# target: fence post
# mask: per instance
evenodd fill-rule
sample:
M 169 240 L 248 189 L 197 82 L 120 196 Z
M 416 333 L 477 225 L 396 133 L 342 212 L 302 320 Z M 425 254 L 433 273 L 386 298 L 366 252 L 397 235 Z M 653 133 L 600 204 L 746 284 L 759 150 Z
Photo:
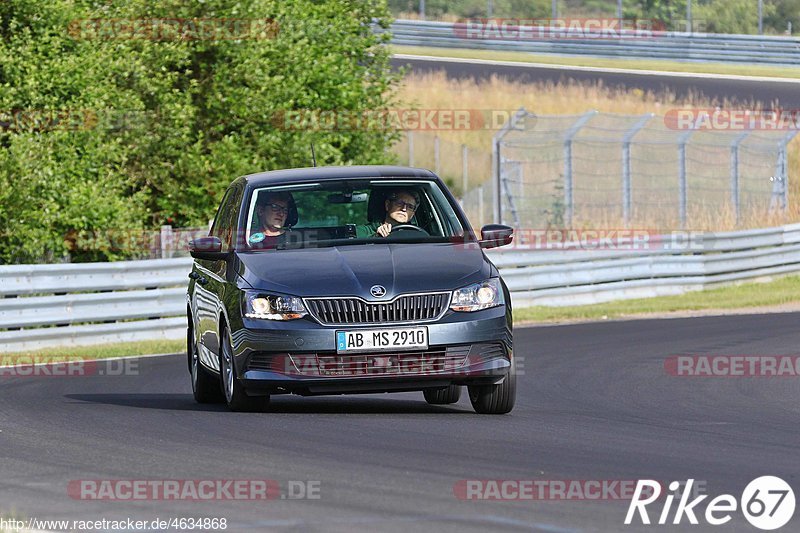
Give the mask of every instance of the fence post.
M 523 107 L 516 111 L 505 125 L 493 136 L 492 145 L 492 164 L 493 186 L 493 221 L 500 224 L 502 209 L 501 187 L 500 183 L 502 178 L 501 173 L 501 163 L 500 156 L 502 140 L 508 132 L 515 128 L 518 121 L 523 117 L 530 114 Z
M 687 222 L 687 187 L 686 164 L 686 146 L 694 130 L 692 129 L 679 136 L 678 142 L 679 186 L 679 216 L 681 228 L 685 229 Z
M 440 139 L 437 134 L 434 138 L 434 157 L 435 161 L 434 168 L 435 173 L 438 175 L 440 174 Z
M 631 166 L 630 162 L 631 144 L 633 138 L 647 123 L 654 115 L 652 112 L 641 117 L 625 134 L 623 138 L 622 162 L 623 162 L 622 186 L 623 196 L 623 220 L 626 228 L 630 222 L 632 197 L 631 184 Z
M 478 204 L 479 222 L 479 226 L 482 227 L 484 226 L 484 188 L 482 183 L 478 187 Z
M 462 197 L 466 196 L 468 189 L 468 149 L 466 144 L 462 144 Z
M 739 146 L 749 134 L 751 132 L 743 132 L 734 139 L 731 146 L 730 175 L 730 185 L 731 203 L 734 213 L 735 223 L 738 227 L 740 221 L 739 174 Z
M 572 220 L 574 212 L 573 195 L 572 155 L 572 145 L 574 137 L 579 131 L 593 116 L 597 114 L 597 110 L 591 110 L 578 118 L 566 133 L 564 139 L 564 199 L 565 207 L 564 222 L 566 227 L 572 226 Z
M 782 147 L 781 151 L 782 157 L 783 195 L 783 209 L 786 210 L 788 206 L 789 196 L 788 155 L 788 143 L 798 134 L 797 130 L 789 131 L 782 141 Z
M 172 226 L 168 225 L 162 225 L 160 229 L 160 238 L 161 258 L 171 258 L 173 254 L 173 248 L 172 244 L 173 238 Z
M 408 165 L 413 168 L 414 165 L 414 142 L 413 131 L 409 130 L 407 133 L 408 149 Z

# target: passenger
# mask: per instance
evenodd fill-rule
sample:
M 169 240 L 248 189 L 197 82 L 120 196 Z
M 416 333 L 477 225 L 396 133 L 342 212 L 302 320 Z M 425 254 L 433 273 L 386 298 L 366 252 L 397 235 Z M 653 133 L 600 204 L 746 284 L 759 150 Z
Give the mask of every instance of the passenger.
M 420 198 L 419 193 L 413 190 L 403 189 L 396 189 L 389 192 L 384 203 L 385 215 L 383 221 L 371 222 L 365 225 L 360 225 L 356 227 L 356 234 L 358 238 L 379 237 L 386 237 L 390 235 L 394 226 L 402 224 L 410 224 L 420 204 Z
M 296 212 L 295 202 L 291 194 L 287 192 L 270 192 L 259 194 L 255 208 L 258 221 L 258 228 L 249 238 L 250 245 L 259 248 L 271 248 L 284 243 L 286 238 L 285 231 L 296 222 L 296 218 L 287 225 L 287 219 L 292 212 Z

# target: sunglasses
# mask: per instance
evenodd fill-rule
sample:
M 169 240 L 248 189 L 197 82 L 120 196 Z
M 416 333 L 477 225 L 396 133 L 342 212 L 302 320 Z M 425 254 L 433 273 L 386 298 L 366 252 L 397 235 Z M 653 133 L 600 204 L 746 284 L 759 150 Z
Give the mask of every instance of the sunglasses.
M 277 213 L 284 214 L 288 214 L 288 206 L 286 207 L 273 203 L 269 203 L 271 204 L 267 204 L 264 206 L 269 208 L 273 211 Z
M 396 199 L 390 199 L 390 202 L 396 207 L 400 209 L 406 209 L 409 211 L 416 211 L 419 205 L 415 203 L 409 203 L 402 200 Z

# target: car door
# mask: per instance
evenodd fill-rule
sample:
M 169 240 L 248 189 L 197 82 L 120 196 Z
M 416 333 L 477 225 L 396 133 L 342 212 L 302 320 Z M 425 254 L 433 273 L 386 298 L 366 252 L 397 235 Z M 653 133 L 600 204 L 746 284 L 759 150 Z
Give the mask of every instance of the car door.
M 199 276 L 195 285 L 195 293 L 198 321 L 198 330 L 200 334 L 200 356 L 206 366 L 219 370 L 219 362 L 217 356 L 219 352 L 219 325 L 218 321 L 226 286 L 226 278 L 227 260 L 206 260 L 196 259 L 195 268 Z M 240 187 L 232 186 L 226 192 L 221 203 L 209 235 L 219 237 L 222 243 L 222 251 L 231 251 L 233 244 L 233 236 L 238 210 L 237 200 L 241 200 Z

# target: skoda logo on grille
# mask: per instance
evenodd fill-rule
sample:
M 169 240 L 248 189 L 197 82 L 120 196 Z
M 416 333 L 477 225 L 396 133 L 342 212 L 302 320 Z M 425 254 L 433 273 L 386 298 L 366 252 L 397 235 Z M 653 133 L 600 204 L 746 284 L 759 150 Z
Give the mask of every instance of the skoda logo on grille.
M 377 298 L 382 297 L 386 294 L 386 288 L 380 285 L 375 285 L 371 287 L 370 292 L 372 296 Z

